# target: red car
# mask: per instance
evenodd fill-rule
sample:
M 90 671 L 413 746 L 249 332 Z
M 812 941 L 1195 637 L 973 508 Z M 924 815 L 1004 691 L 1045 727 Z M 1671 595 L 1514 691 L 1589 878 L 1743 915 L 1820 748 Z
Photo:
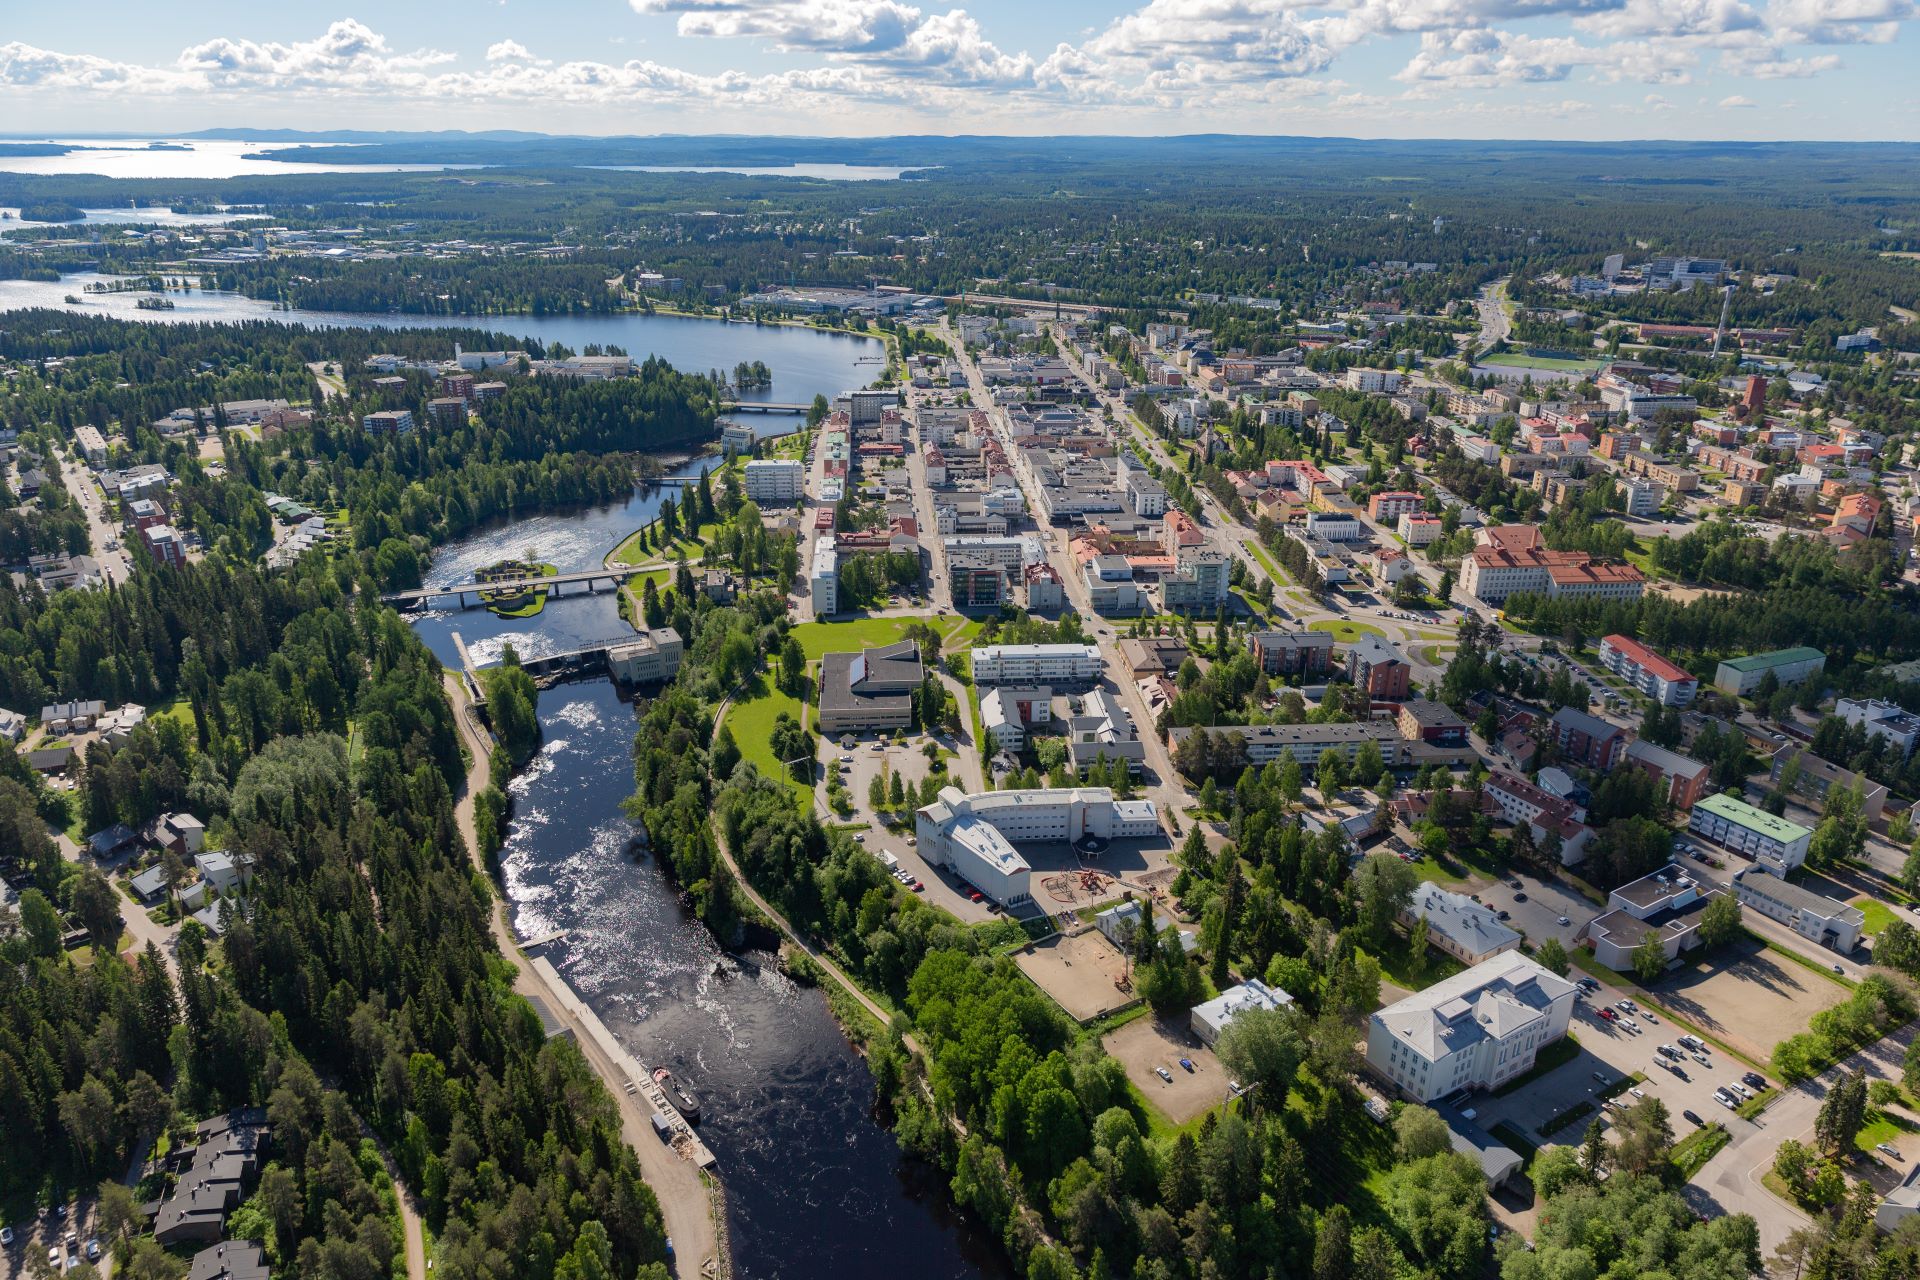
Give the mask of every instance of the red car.
M 969 893 L 969 900 L 974 903 L 979 903 L 984 900 L 984 896 L 979 890 L 974 890 Z
M 1615 1010 L 1606 1007 L 1602 1007 L 1595 1011 L 1599 1017 L 1610 1022 L 1618 1019 L 1618 1015 Z

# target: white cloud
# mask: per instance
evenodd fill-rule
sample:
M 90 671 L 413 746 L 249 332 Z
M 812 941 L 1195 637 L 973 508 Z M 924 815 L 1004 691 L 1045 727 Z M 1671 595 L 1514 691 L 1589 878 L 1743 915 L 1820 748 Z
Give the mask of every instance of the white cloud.
M 1760 14 L 1741 0 L 1630 0 L 1611 11 L 1574 18 L 1574 25 L 1586 33 L 1611 39 L 1655 37 L 1665 40 L 1681 38 L 1712 38 L 1757 29 L 1763 24 Z
M 1763 79 L 1809 78 L 1838 68 L 1842 61 L 1838 55 L 1826 54 L 1795 58 L 1784 57 L 1778 49 L 1762 46 L 1753 48 L 1725 51 L 1721 56 L 1721 67 L 1729 73 Z
M 923 20 L 920 9 L 891 0 L 767 0 L 758 4 L 739 0 L 630 0 L 631 7 L 640 14 L 678 14 L 677 29 L 682 36 L 765 39 L 784 49 L 846 52 L 882 52 L 898 48 Z
M 488 62 L 517 61 L 531 62 L 541 65 L 549 65 L 550 60 L 536 58 L 525 46 L 512 39 L 506 39 L 495 43 L 488 48 L 485 55 Z
M 1756 107 L 1757 103 L 1743 95 L 1731 95 L 1720 100 L 1718 105 L 1722 108 L 1731 109 L 1747 109 Z

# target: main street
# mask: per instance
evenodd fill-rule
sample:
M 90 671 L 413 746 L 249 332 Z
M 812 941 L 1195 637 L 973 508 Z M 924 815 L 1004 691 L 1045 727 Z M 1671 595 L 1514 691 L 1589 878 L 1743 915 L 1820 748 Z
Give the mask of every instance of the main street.
M 84 460 L 75 454 L 70 454 L 60 462 L 63 484 L 86 517 L 93 558 L 98 562 L 109 585 L 127 582 L 131 574 L 132 566 L 125 548 L 117 544 L 124 530 L 110 516 L 106 504 Z M 109 549 L 109 544 L 115 544 L 115 549 Z

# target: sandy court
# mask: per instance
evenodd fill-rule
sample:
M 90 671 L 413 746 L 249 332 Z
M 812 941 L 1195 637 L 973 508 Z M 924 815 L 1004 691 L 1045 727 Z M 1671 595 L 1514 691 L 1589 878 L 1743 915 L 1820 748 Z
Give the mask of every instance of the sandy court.
M 1073 936 L 1058 935 L 1015 954 L 1015 961 L 1023 972 L 1075 1019 L 1083 1023 L 1131 1002 L 1135 997 L 1130 987 L 1122 987 L 1127 978 L 1127 957 L 1097 930 L 1090 929 Z

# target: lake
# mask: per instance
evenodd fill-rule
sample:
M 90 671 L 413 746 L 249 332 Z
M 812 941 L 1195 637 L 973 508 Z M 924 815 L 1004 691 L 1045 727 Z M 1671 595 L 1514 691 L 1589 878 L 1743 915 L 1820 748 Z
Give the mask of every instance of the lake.
M 250 157 L 254 154 L 293 147 L 330 145 L 318 143 L 193 139 L 92 139 L 71 137 L 34 139 L 15 137 L 7 141 L 42 141 L 83 148 L 55 156 L 0 155 L 0 172 L 42 175 L 96 175 L 118 179 L 216 179 L 275 174 L 422 172 L 485 167 L 471 164 L 372 164 L 296 162 Z M 167 144 L 150 150 L 151 141 Z

